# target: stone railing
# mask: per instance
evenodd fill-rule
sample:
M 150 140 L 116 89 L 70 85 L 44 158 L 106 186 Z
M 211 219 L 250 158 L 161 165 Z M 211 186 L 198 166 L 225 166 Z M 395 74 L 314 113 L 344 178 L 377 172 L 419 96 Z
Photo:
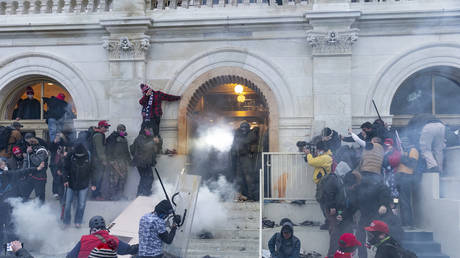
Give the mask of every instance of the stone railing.
M 285 6 L 306 5 L 310 4 L 314 0 L 146 0 L 146 10 L 161 10 L 167 8 L 175 9 L 179 7 L 183 8 L 198 7 L 222 7 L 231 6 L 235 7 L 242 6 Z
M 111 11 L 113 0 L 0 0 L 0 15 L 19 15 L 42 14 L 71 13 L 94 13 Z

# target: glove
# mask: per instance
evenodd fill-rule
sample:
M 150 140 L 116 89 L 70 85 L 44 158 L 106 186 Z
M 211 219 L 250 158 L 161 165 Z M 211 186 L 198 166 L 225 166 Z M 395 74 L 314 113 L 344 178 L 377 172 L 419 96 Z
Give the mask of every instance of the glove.
M 174 215 L 173 220 L 174 223 L 178 225 L 181 223 L 181 216 L 179 215 Z

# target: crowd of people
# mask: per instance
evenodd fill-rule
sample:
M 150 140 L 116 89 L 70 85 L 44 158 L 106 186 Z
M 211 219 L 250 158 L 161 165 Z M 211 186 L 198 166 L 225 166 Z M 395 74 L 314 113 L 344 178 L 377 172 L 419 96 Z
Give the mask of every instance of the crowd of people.
M 373 123 L 369 122 L 361 124 L 361 133 L 355 134 L 350 129 L 347 136 L 342 136 L 330 128 L 324 128 L 321 135 L 313 139 L 309 145 L 316 148 L 303 148 L 306 162 L 314 168 L 313 180 L 316 184 L 316 197 L 326 222 L 321 225 L 321 229 L 329 231 L 330 239 L 327 257 L 332 257 L 340 247 L 340 237 L 347 233 L 355 234 L 359 242 L 364 243 L 378 240 L 380 244 L 391 240 L 394 252 L 402 252 L 400 245 L 403 238 L 404 229 L 411 229 L 415 228 L 412 200 L 413 190 L 420 178 L 420 173 L 431 172 L 443 173 L 443 151 L 447 144 L 458 144 L 458 138 L 448 138 L 449 133 L 445 124 L 432 115 L 421 114 L 413 117 L 409 122 L 408 126 L 402 129 L 400 135 L 397 130 L 391 128 L 380 119 Z M 369 232 L 370 223 L 378 225 L 384 237 L 379 240 L 380 234 L 375 239 Z M 360 258 L 367 258 L 367 248 L 360 244 L 358 251 Z M 382 230 L 382 223 L 386 224 L 386 229 Z M 377 257 L 398 257 L 382 255 Z
M 79 229 L 82 225 L 87 197 L 100 201 L 108 200 L 115 201 L 125 198 L 124 191 L 130 165 L 138 168 L 140 179 L 136 196 L 148 196 L 152 194 L 152 186 L 154 178 L 152 169 L 156 164 L 157 154 L 161 152 L 162 141 L 158 131 L 162 113 L 161 101 L 175 101 L 181 97 L 166 94 L 160 91 L 156 91 L 142 83 L 141 88 L 143 95 L 139 102 L 142 107 L 142 123 L 138 135 L 132 144 L 128 143 L 126 126 L 122 124 L 117 125 L 116 130 L 109 134 L 110 124 L 105 120 L 99 121 L 97 125 L 79 132 L 78 137 L 73 126 L 71 106 L 65 100 L 65 95 L 61 93 L 52 98 L 43 98 L 48 107 L 45 115 L 48 126 L 49 140 L 45 141 L 31 132 L 22 132 L 21 119 L 39 119 L 40 107 L 37 100 L 33 98 L 33 88 L 27 88 L 27 99 L 22 100 L 16 113 L 16 121 L 9 126 L 0 128 L 0 222 L 4 229 L 2 236 L 2 244 L 14 234 L 14 225 L 11 218 L 11 205 L 5 200 L 17 197 L 29 202 L 33 191 L 36 197 L 42 204 L 47 201 L 45 188 L 47 180 L 47 171 L 49 167 L 52 177 L 52 196 L 62 204 L 61 218 L 66 228 L 71 224 L 71 212 L 75 210 L 74 225 Z M 152 218 L 143 224 L 154 223 L 160 232 L 164 227 Z M 74 199 L 78 199 L 76 210 L 71 208 Z M 165 237 L 166 242 L 171 242 L 174 234 Z M 143 251 L 146 257 L 150 257 L 149 251 Z M 170 214 L 163 212 L 161 216 Z

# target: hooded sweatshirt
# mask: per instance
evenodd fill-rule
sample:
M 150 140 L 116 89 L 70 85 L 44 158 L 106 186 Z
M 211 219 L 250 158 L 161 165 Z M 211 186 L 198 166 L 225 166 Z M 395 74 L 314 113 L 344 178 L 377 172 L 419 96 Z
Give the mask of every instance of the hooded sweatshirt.
M 69 183 L 69 187 L 73 190 L 81 190 L 86 188 L 89 186 L 92 173 L 91 172 L 91 164 L 88 151 L 86 149 L 82 144 L 78 144 L 75 148 L 74 152 L 70 153 L 66 158 L 65 162 L 64 177 L 64 181 Z
M 269 241 L 268 245 L 271 254 L 273 258 L 298 258 L 300 254 L 300 246 L 301 244 L 298 238 L 294 236 L 294 232 L 293 225 L 291 221 L 285 221 L 282 225 L 281 231 L 279 233 L 275 233 Z M 292 233 L 290 239 L 285 239 L 282 233 L 285 229 Z

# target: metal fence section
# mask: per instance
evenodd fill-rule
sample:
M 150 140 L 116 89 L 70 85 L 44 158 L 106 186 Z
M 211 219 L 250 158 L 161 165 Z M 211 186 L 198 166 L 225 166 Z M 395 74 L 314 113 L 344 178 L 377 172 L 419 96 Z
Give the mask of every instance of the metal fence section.
M 262 159 L 261 184 L 263 184 L 264 195 L 263 196 L 265 200 L 309 200 L 314 199 L 316 187 L 312 179 L 314 169 L 305 162 L 303 153 L 293 152 L 264 152 L 262 155 Z

